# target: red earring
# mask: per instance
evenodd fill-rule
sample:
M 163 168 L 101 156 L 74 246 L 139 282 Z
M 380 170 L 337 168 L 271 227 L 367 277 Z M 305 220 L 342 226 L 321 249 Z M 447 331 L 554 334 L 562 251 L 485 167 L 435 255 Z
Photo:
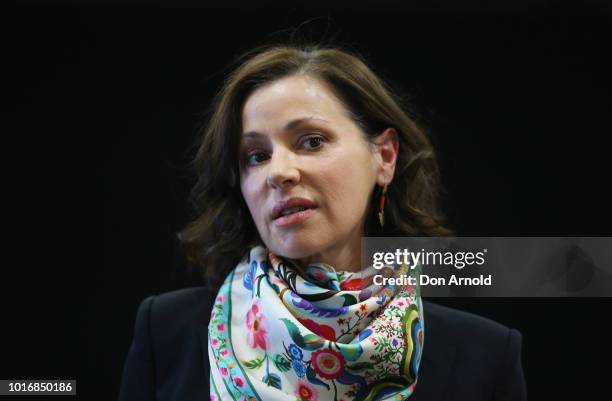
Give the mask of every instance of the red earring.
M 385 201 L 388 183 L 383 188 L 379 201 L 379 214 L 378 212 L 379 221 L 381 228 L 384 227 L 384 211 Z

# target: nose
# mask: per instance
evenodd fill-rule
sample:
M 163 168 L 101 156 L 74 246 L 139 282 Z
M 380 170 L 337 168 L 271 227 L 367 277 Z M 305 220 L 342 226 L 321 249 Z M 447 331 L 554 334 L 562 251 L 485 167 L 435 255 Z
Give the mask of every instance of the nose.
M 285 189 L 295 185 L 300 181 L 300 174 L 296 165 L 296 161 L 293 153 L 285 149 L 275 149 L 268 164 L 267 184 L 274 188 Z

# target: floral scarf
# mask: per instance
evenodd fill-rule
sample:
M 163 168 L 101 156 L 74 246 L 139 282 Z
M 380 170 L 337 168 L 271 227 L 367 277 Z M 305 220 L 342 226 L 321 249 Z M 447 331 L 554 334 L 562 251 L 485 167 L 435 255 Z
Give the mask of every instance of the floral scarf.
M 209 325 L 210 400 L 280 401 L 285 400 L 313 401 L 384 400 L 405 400 L 414 392 L 423 344 L 423 317 L 420 297 L 412 286 L 378 286 L 373 284 L 372 276 L 383 271 L 343 272 L 323 263 L 312 263 L 304 270 L 290 260 L 282 259 L 259 246 L 253 248 L 228 276 L 219 291 L 214 304 Z

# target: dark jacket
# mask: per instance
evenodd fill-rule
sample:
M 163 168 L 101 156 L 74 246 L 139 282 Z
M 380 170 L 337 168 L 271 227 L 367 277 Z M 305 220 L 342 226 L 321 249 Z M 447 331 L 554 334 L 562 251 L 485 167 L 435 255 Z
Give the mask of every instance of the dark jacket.
M 146 298 L 138 308 L 133 341 L 126 360 L 119 401 L 150 401 L 209 400 L 209 364 L 207 343 L 209 318 L 216 292 L 203 287 L 195 287 L 171 292 Z M 424 301 L 425 329 L 424 345 L 418 383 L 410 401 L 460 400 L 465 401 L 490 400 L 526 400 L 526 391 L 521 362 L 521 336 L 519 332 L 484 318 Z

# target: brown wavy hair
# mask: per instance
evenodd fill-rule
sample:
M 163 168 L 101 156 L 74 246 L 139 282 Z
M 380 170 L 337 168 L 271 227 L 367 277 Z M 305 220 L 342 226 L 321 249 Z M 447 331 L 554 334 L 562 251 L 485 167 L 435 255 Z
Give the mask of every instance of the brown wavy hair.
M 446 236 L 452 232 L 443 226 L 443 217 L 439 208 L 439 170 L 432 145 L 423 131 L 408 114 L 401 98 L 369 68 L 360 56 L 337 47 L 284 45 L 259 48 L 244 55 L 239 61 L 239 65 L 227 78 L 214 100 L 211 114 L 198 139 L 197 151 L 192 163 L 197 179 L 190 193 L 190 200 L 195 212 L 194 218 L 178 235 L 190 265 L 200 267 L 208 284 L 216 286 L 242 258 L 250 246 L 263 244 L 241 193 L 238 150 L 242 124 L 242 109 L 248 96 L 264 84 L 295 74 L 305 74 L 328 84 L 353 119 L 360 127 L 370 142 L 387 128 L 392 127 L 398 132 L 399 148 L 394 178 L 388 187 L 384 230 L 378 224 L 376 203 L 381 188 L 376 185 L 364 236 Z

